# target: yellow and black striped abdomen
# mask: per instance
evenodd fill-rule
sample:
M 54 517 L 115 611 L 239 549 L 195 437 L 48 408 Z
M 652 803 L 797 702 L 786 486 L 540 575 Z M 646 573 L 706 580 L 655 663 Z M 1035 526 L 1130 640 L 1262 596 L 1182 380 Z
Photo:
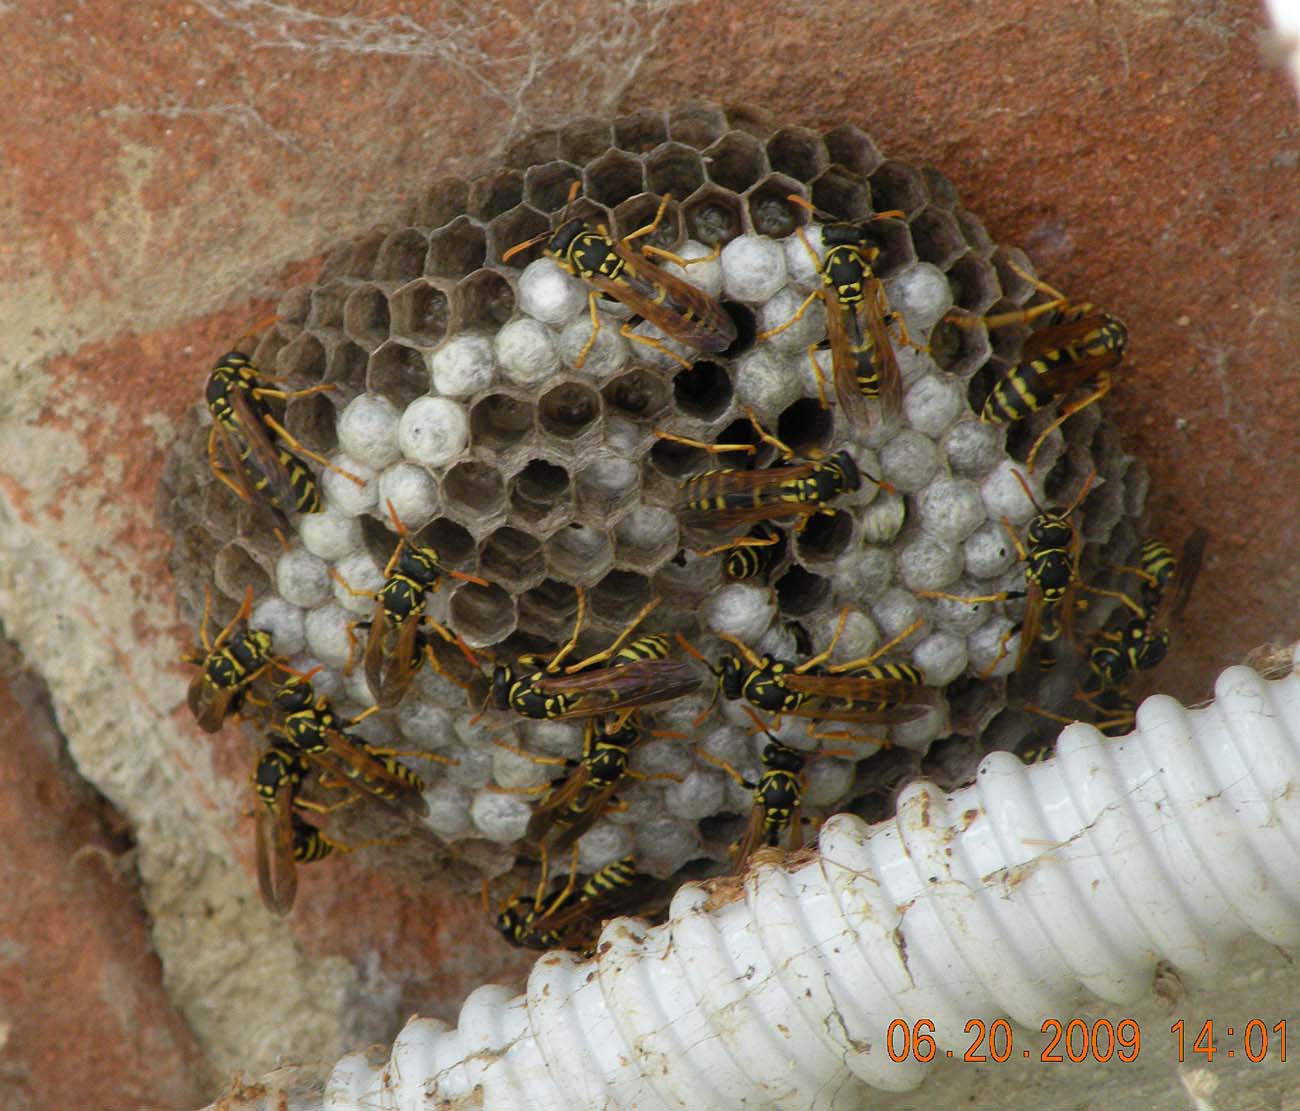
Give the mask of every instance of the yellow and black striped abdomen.
M 1054 351 L 1028 362 L 1015 365 L 1000 378 L 986 400 L 981 415 L 981 420 L 987 423 L 1010 423 L 1026 417 L 1054 399 L 1044 385 L 1050 375 L 1068 360 L 1061 351 Z
M 629 856 L 608 864 L 590 876 L 581 889 L 578 897 L 580 901 L 587 901 L 602 897 L 608 893 L 629 887 L 640 877 L 635 868 L 634 858 Z

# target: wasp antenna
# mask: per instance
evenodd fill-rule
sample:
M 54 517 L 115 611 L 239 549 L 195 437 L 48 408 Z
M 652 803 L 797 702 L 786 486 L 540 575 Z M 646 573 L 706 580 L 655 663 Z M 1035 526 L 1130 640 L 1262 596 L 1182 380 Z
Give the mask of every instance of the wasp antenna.
M 278 314 L 270 314 L 252 325 L 240 338 L 233 349 L 242 353 L 246 343 L 254 337 L 277 323 L 279 319 Z
M 688 654 L 708 668 L 712 673 L 716 675 L 720 674 L 720 668 L 716 667 L 696 648 L 680 633 L 676 633 L 675 638 L 680 647 Z
M 507 262 L 510 258 L 544 240 L 548 239 L 552 233 L 548 231 L 513 246 L 503 253 L 501 260 L 503 263 Z
M 1012 473 L 1024 491 L 1027 496 L 1038 512 L 1043 513 L 1043 508 L 1037 500 L 1029 483 L 1025 477 L 1019 470 L 1013 469 Z
M 484 587 L 489 587 L 493 584 L 478 576 L 454 570 L 450 570 L 446 572 L 450 577 Z
M 1069 516 L 1082 502 L 1093 485 L 1097 477 L 1097 473 L 1094 468 L 1089 474 L 1079 492 L 1062 515 Z

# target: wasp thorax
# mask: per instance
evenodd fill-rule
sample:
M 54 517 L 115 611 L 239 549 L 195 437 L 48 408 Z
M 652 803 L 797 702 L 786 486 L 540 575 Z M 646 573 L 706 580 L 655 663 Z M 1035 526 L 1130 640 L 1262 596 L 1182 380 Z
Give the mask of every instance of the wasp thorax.
M 442 570 L 438 562 L 438 554 L 434 549 L 426 547 L 408 547 L 401 554 L 396 565 L 396 571 L 429 588 L 438 581 L 442 574 Z

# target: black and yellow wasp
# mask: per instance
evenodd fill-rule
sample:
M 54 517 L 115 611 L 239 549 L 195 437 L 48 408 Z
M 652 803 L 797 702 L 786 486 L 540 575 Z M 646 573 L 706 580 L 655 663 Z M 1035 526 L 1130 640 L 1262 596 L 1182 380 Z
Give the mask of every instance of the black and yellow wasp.
M 350 594 L 375 598 L 373 617 L 353 627 L 368 629 L 362 660 L 368 685 L 380 709 L 396 706 L 408 690 L 416 671 L 427 654 L 439 671 L 443 671 L 434 649 L 439 640 L 457 648 L 469 665 L 470 674 L 477 674 L 479 660 L 462 640 L 426 613 L 426 594 L 437 590 L 444 575 L 485 587 L 489 585 L 483 578 L 442 567 L 435 548 L 413 544 L 390 501 L 387 509 L 401 539 L 383 571 L 384 583 L 377 593 L 355 590 L 334 571 L 333 576 Z
M 775 447 L 785 461 L 781 466 L 747 470 L 724 468 L 692 476 L 685 482 L 678 499 L 678 519 L 685 528 L 715 531 L 743 528 L 766 522 L 793 519 L 803 521 L 825 510 L 828 502 L 840 495 L 860 489 L 864 473 L 846 449 L 820 459 L 793 462 L 795 451 L 764 429 L 751 411 L 747 416 L 761 440 Z M 655 428 L 656 437 L 715 454 L 725 454 L 735 451 L 756 452 L 752 444 L 709 444 Z M 755 547 L 747 538 L 709 551 L 716 552 L 726 547 Z M 867 479 L 888 490 L 892 488 L 866 474 Z
M 792 852 L 802 847 L 801 803 L 806 786 L 804 771 L 810 755 L 783 744 L 771 733 L 764 730 L 767 740 L 760 756 L 762 770 L 757 781 L 751 781 L 733 766 L 698 749 L 697 753 L 705 760 L 721 768 L 739 784 L 752 791 L 752 805 L 745 829 L 735 849 L 733 874 L 742 875 L 754 851 L 759 847 L 778 847 L 783 837 L 787 838 L 787 849 Z
M 615 241 L 603 224 L 592 230 L 582 218 L 564 219 L 557 229 L 513 246 L 502 257 L 502 262 L 546 239 L 546 253 L 564 270 L 594 287 L 588 299 L 593 332 L 573 362 L 576 370 L 582 367 L 600 328 L 598 305 L 603 296 L 619 301 L 672 339 L 707 354 L 725 352 L 737 339 L 736 325 L 721 304 L 706 293 L 649 261 L 647 254 L 687 267 L 694 262 L 648 244 L 635 251 L 629 244 L 654 233 L 662 221 L 671 199 L 665 195 L 652 222 Z M 691 364 L 660 342 L 632 331 L 633 321 L 625 322 L 620 331 L 625 338 L 657 349 L 688 368 Z M 575 200 L 581 183 L 575 181 L 569 195 L 569 207 Z
M 694 669 L 682 661 L 667 659 L 668 639 L 659 635 L 644 636 L 626 643 L 639 624 L 661 601 L 657 598 L 646 604 L 611 646 L 575 664 L 563 666 L 563 662 L 576 646 L 586 614 L 586 593 L 577 587 L 577 612 L 572 636 L 542 667 L 534 656 L 522 656 L 513 664 L 496 664 L 491 677 L 491 698 L 496 708 L 536 719 L 562 719 L 614 715 L 613 729 L 618 730 L 633 709 L 673 700 L 696 691 L 702 682 Z
M 1141 546 L 1138 566 L 1111 568 L 1138 576 L 1141 582 L 1140 603 L 1120 592 L 1106 592 L 1122 599 L 1133 613 L 1118 629 L 1096 633 L 1088 656 L 1089 676 L 1084 685 L 1085 692 L 1092 693 L 1122 689 L 1133 672 L 1152 669 L 1164 660 L 1170 644 L 1169 625 L 1185 608 L 1202 562 L 1206 543 L 1206 531 L 1198 526 L 1188 536 L 1178 557 L 1161 540 L 1149 539 Z
M 339 721 L 327 697 L 314 693 L 309 676 L 295 675 L 283 684 L 275 694 L 273 705 L 280 715 L 279 730 L 286 742 L 301 756 L 317 764 L 339 785 L 350 785 L 371 796 L 396 804 L 406 811 L 418 815 L 427 814 L 427 805 L 422 796 L 425 786 L 421 778 L 395 759 L 395 754 L 372 746 L 363 739 L 345 731 L 379 708 L 375 707 L 343 724 Z M 447 763 L 455 762 L 434 754 L 420 753 L 421 758 Z
M 633 857 L 626 857 L 605 866 L 594 873 L 579 887 L 572 873 L 567 883 L 556 893 L 547 895 L 545 869 L 534 897 L 515 896 L 503 903 L 496 916 L 496 927 L 512 945 L 537 950 L 560 948 L 584 951 L 593 945 L 604 920 L 626 913 L 645 913 L 666 903 L 674 886 L 637 871 Z
M 1127 348 L 1128 332 L 1123 322 L 1087 303 L 1073 305 L 1065 295 L 1008 261 L 1009 268 L 1052 298 L 1030 308 L 984 318 L 984 325 L 990 329 L 1027 323 L 1050 313 L 1051 323 L 1030 335 L 1021 349 L 1020 362 L 1008 369 L 995 383 L 981 410 L 981 421 L 1000 424 L 1016 422 L 1066 396 L 1078 387 L 1092 381 L 1094 387 L 1086 397 L 1065 405 L 1034 441 L 1025 463 L 1032 470 L 1037 453 L 1049 433 L 1079 411 L 1104 397 L 1112 385 L 1110 371 L 1119 365 Z
M 244 353 L 234 349 L 219 360 L 209 376 L 206 388 L 206 402 L 213 419 L 208 446 L 210 464 L 216 477 L 245 502 L 259 494 L 282 522 L 290 512 L 315 513 L 324 508 L 315 478 L 300 456 L 305 456 L 362 486 L 365 480 L 339 468 L 303 445 L 275 418 L 266 399 L 293 399 L 336 388 L 331 385 L 320 385 L 290 392 L 264 386 L 264 378 Z M 218 443 L 222 448 L 229 470 L 217 458 Z
M 285 736 L 272 734 L 255 768 L 252 779 L 256 799 L 255 814 L 255 849 L 260 893 L 267 909 L 282 917 L 292 909 L 297 893 L 297 865 L 322 860 L 336 851 L 346 853 L 365 846 L 391 843 L 386 840 L 375 840 L 349 845 L 332 838 L 304 818 L 299 811 L 304 809 L 324 814 L 348 802 L 324 805 L 301 798 L 300 792 L 309 767 L 301 752 Z
M 1071 518 L 1089 491 L 1096 477 L 1095 472 L 1090 473 L 1073 501 L 1065 507 L 1046 509 L 1039 505 L 1023 474 L 1012 471 L 1038 513 L 1030 520 L 1023 545 L 1006 517 L 1001 520 L 1024 567 L 1026 589 L 981 596 L 960 596 L 938 591 L 917 591 L 917 597 L 939 598 L 970 604 L 997 602 L 1024 597 L 1026 601 L 1024 616 L 1020 625 L 1020 643 L 1016 665 L 1017 672 L 1023 667 L 1036 646 L 1053 643 L 1063 636 L 1072 643 L 1076 590 L 1095 590 L 1081 581 L 1078 566 L 1082 543 L 1081 534 Z M 1009 634 L 998 657 L 984 673 L 989 675 L 1005 655 Z
M 879 658 L 916 632 L 921 624 L 919 619 L 867 657 L 824 667 L 842 634 L 849 611 L 845 609 L 827 648 L 798 664 L 766 654 L 761 656 L 732 634 L 719 634 L 719 639 L 736 647 L 736 653 L 723 654 L 714 666 L 683 638 L 678 638 L 684 649 L 707 665 L 718 678 L 718 688 L 727 700 L 744 700 L 753 708 L 772 714 L 851 723 L 901 724 L 922 717 L 935 702 L 934 691 L 926 686 L 921 672 L 908 663 L 878 663 Z
M 207 732 L 217 732 L 228 716 L 239 712 L 254 682 L 275 665 L 271 633 L 248 627 L 253 591 L 249 586 L 239 610 L 213 641 L 208 639 L 208 623 L 210 618 L 211 592 L 205 589 L 205 604 L 199 631 L 201 647 L 183 657 L 186 662 L 198 665 L 200 669 L 190 682 L 187 693 L 187 705 L 200 727 Z
M 536 808 L 527 826 L 525 838 L 536 845 L 545 840 L 552 851 L 565 849 L 586 833 L 601 815 L 625 776 L 629 776 L 628 760 L 632 749 L 641 740 L 641 726 L 630 719 L 611 732 L 593 718 L 587 722 L 581 759 L 561 784 L 551 787 Z
M 867 400 L 879 400 L 885 418 L 895 417 L 902 409 L 902 379 L 889 328 L 890 321 L 896 321 L 900 329 L 899 342 L 912 343 L 900 318 L 890 311 L 882 284 L 870 269 L 880 251 L 869 243 L 863 225 L 833 221 L 822 224 L 821 235 L 826 251 L 820 258 L 800 226 L 795 231 L 814 262 L 821 282 L 786 322 L 757 336 L 760 341 L 782 333 L 802 318 L 815 299 L 825 304 L 827 331 L 826 345 L 831 353 L 832 378 L 841 412 L 853 424 L 864 430 L 870 422 Z M 824 406 L 824 376 L 815 354 L 823 344 L 811 344 L 807 352 Z M 797 195 L 790 195 L 787 200 L 817 214 L 808 201 Z M 877 213 L 871 220 L 905 217 L 901 210 Z

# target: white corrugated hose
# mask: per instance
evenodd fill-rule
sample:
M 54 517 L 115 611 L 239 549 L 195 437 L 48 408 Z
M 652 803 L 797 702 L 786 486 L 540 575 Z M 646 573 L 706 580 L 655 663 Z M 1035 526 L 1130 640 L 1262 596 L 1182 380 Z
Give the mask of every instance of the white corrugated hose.
M 408 1111 L 475 1106 L 488 1111 L 865 1108 L 872 1088 L 899 1093 L 926 1077 L 929 1034 L 938 1059 L 970 1045 L 969 1021 L 1007 1016 L 1036 1031 L 1045 1018 L 1070 1014 L 1085 991 L 1119 1005 L 1149 997 L 1157 961 L 1202 974 L 1218 966 L 1228 941 L 1251 932 L 1285 949 L 1300 945 L 1300 675 L 1269 681 L 1245 666 L 1221 673 L 1212 705 L 1190 711 L 1164 695 L 1143 702 L 1133 734 L 1113 740 L 1080 723 L 1062 730 L 1055 759 L 1028 767 L 1005 752 L 986 757 L 972 786 L 947 796 L 924 781 L 912 784 L 899 799 L 896 820 L 873 827 L 841 814 L 821 827 L 818 855 L 787 867 L 760 863 L 744 880 L 743 895 L 692 883 L 676 893 L 668 924 L 650 930 L 632 919 L 609 923 L 594 961 L 554 952 L 540 958 L 521 998 L 496 987 L 482 987 L 465 1001 L 457 1030 L 419 1017 L 404 1028 L 382 1066 L 354 1053 L 335 1066 L 322 1098 L 327 1111 Z

